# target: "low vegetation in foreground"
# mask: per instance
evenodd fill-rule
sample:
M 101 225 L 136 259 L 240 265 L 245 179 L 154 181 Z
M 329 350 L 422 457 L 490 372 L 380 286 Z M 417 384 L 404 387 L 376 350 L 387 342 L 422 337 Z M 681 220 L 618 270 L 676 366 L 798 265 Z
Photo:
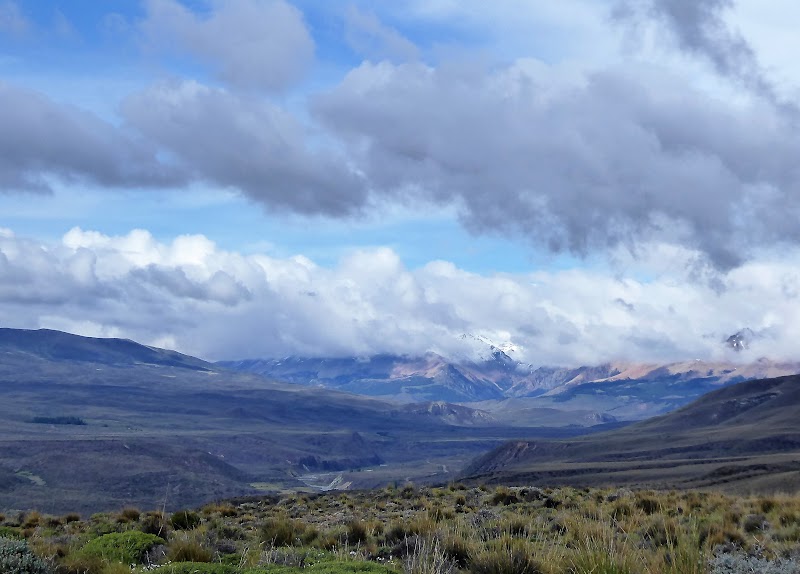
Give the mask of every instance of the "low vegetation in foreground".
M 96 514 L 85 520 L 77 515 L 47 516 L 34 512 L 3 516 L 0 528 L 0 571 L 4 574 L 249 574 L 306 572 L 310 574 L 365 573 L 457 574 L 618 574 L 663 573 L 688 574 L 800 573 L 800 496 L 735 497 L 705 492 L 665 492 L 598 489 L 477 487 L 454 484 L 439 488 L 392 487 L 381 490 L 272 497 L 216 503 L 198 509 L 168 513 L 127 508 L 115 513 Z

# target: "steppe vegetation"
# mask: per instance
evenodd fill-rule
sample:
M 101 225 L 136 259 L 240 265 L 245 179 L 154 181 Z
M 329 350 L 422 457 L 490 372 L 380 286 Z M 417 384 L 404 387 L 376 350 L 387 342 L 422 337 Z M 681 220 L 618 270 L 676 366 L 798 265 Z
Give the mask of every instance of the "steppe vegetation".
M 434 574 L 589 574 L 669 573 L 674 574 L 736 574 L 750 572 L 785 574 L 800 572 L 800 496 L 733 497 L 711 492 L 668 492 L 596 489 L 517 487 L 474 487 L 456 484 L 435 488 L 408 485 L 377 490 L 286 495 L 217 502 L 198 509 L 169 513 L 126 508 L 118 512 L 96 514 L 83 520 L 79 515 L 46 516 L 34 511 L 3 516 L 0 528 L 0 571 L 6 574 L 261 574 L 270 572 L 332 574 L 348 572 Z

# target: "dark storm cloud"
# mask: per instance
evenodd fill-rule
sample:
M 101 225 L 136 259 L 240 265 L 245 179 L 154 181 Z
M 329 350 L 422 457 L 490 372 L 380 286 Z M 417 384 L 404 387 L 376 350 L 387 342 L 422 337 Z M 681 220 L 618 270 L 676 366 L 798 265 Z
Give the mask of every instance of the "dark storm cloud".
M 153 147 L 127 136 L 115 127 L 86 112 L 70 106 L 58 104 L 35 92 L 0 82 L 0 191 L 49 191 L 48 176 L 68 180 L 80 180 L 111 187 L 162 186 L 182 182 L 175 171 L 157 161 Z
M 127 100 L 123 107 L 124 115 L 130 124 L 171 154 L 196 178 L 240 190 L 253 199 L 273 208 L 285 209 L 304 214 L 346 215 L 361 210 L 366 200 L 366 192 L 362 181 L 347 167 L 346 162 L 324 146 L 318 151 L 312 150 L 312 139 L 301 124 L 289 113 L 263 100 L 242 97 L 221 89 L 211 88 L 192 82 L 157 86 Z
M 706 253 L 718 267 L 736 266 L 755 244 L 800 240 L 800 231 L 795 224 L 800 206 L 797 161 L 800 145 L 797 134 L 770 105 L 734 108 L 688 86 L 683 78 L 650 68 L 608 71 L 589 76 L 584 83 L 558 86 L 556 77 L 524 62 L 492 73 L 427 67 L 423 65 L 363 64 L 333 90 L 315 99 L 316 118 L 348 143 L 350 154 L 376 193 L 395 198 L 420 196 L 462 205 L 464 222 L 474 230 L 515 233 L 555 249 L 584 253 L 596 248 L 631 245 L 648 238 L 687 244 Z

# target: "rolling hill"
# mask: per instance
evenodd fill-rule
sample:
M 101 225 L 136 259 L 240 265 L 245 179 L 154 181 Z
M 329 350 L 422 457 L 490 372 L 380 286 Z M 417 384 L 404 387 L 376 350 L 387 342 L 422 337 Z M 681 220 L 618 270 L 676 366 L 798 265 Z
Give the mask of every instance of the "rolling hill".
M 797 491 L 800 484 L 800 375 L 744 382 L 715 391 L 672 413 L 608 432 L 562 441 L 531 440 L 510 442 L 479 458 L 466 468 L 464 473 L 470 480 L 502 483 L 586 486 L 623 484 L 663 488 L 717 488 L 735 491 Z

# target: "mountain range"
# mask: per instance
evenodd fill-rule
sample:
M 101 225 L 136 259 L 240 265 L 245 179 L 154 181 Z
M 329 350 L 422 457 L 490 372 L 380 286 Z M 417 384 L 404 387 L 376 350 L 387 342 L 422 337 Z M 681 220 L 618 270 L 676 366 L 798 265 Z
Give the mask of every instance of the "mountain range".
M 594 366 L 566 367 L 531 366 L 515 360 L 503 348 L 478 340 L 485 345 L 484 352 L 472 357 L 453 360 L 430 352 L 421 356 L 379 355 L 370 357 L 316 358 L 290 356 L 280 359 L 257 359 L 220 362 L 219 366 L 238 371 L 257 374 L 290 383 L 336 390 L 398 402 L 442 401 L 463 404 L 486 411 L 505 420 L 523 421 L 542 416 L 550 424 L 592 424 L 617 420 L 639 420 L 674 410 L 713 390 L 742 381 L 800 373 L 800 363 L 778 362 L 762 359 L 750 363 L 714 362 L 696 360 L 663 364 L 647 364 L 628 362 L 612 362 Z M 745 335 L 737 334 L 725 343 L 734 350 L 745 348 Z

